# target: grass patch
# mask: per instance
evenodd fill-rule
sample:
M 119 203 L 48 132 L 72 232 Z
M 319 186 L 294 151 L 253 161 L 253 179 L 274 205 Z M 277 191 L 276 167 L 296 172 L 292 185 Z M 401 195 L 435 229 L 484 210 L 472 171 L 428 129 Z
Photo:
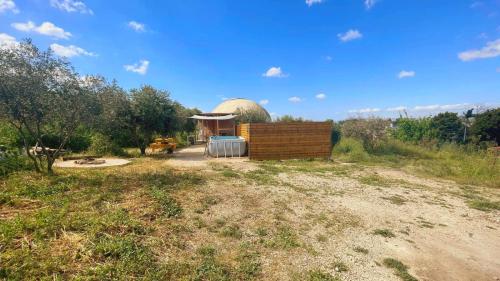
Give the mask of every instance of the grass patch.
M 474 199 L 467 202 L 469 207 L 475 209 L 483 211 L 500 210 L 500 201 L 493 202 L 484 198 L 480 198 L 478 199 Z
M 397 168 L 403 168 L 408 170 L 415 171 L 423 175 L 436 177 L 453 180 L 457 182 L 465 184 L 482 185 L 496 188 L 500 188 L 500 165 L 496 164 L 495 156 L 483 150 L 480 150 L 463 145 L 449 144 L 429 148 L 419 145 L 415 145 L 390 139 L 376 143 L 369 151 L 365 149 L 360 141 L 349 138 L 344 138 L 333 149 L 333 157 L 342 161 L 353 162 L 369 165 L 382 165 Z
M 202 214 L 206 211 L 209 210 L 210 207 L 215 205 L 219 203 L 220 199 L 216 197 L 212 196 L 204 196 L 200 201 L 201 206 L 193 211 L 196 213 L 201 214 Z
M 231 280 L 230 270 L 229 267 L 221 263 L 215 258 L 216 250 L 211 246 L 204 246 L 199 248 L 197 252 L 199 256 L 200 261 L 198 265 L 196 266 L 194 280 Z
M 380 176 L 376 174 L 372 174 L 372 175 L 362 177 L 358 179 L 359 182 L 363 184 L 374 186 L 379 186 L 383 187 L 390 186 L 392 182 L 388 179 Z
M 298 238 L 296 234 L 291 227 L 287 226 L 279 226 L 273 238 L 269 241 L 268 242 L 268 246 L 275 248 L 277 248 L 287 250 L 301 246 L 300 245 L 299 241 L 298 243 Z
M 268 170 L 260 168 L 260 169 L 254 171 L 250 171 L 243 174 L 244 178 L 248 181 L 246 182 L 254 183 L 258 185 L 272 185 L 279 184 L 279 180 L 276 179 L 274 174 L 272 170 Z
M 159 211 L 169 217 L 179 216 L 182 210 L 178 202 L 173 199 L 172 193 L 183 188 L 189 188 L 202 182 L 203 178 L 196 174 L 178 173 L 168 170 L 152 173 L 129 173 L 128 167 L 119 167 L 126 172 L 113 168 L 97 170 L 58 170 L 56 175 L 48 175 L 25 171 L 13 173 L 0 179 L 0 204 L 15 211 L 12 216 L 4 217 L 0 221 L 0 258 L 2 265 L 0 272 L 0 279 L 11 280 L 22 280 L 28 278 L 35 280 L 110 280 L 128 280 L 132 279 L 167 280 L 169 275 L 180 276 L 189 270 L 189 276 L 194 276 L 196 271 L 195 265 L 184 266 L 183 263 L 166 265 L 158 263 L 155 249 L 154 236 L 155 222 L 150 219 L 153 214 L 148 210 L 143 210 L 152 203 L 140 196 L 128 196 L 132 193 L 149 195 L 157 206 Z M 175 233 L 175 225 L 168 225 L 168 232 Z M 132 165 L 144 165 L 141 161 Z
M 322 234 L 318 234 L 317 236 L 316 234 L 316 239 L 319 243 L 320 242 L 324 243 L 328 241 L 328 237 L 327 236 Z
M 334 262 L 332 266 L 333 266 L 334 270 L 337 272 L 347 272 L 349 270 L 348 266 L 344 263 L 340 261 L 336 261 L 338 262 Z
M 167 217 L 179 217 L 183 211 L 178 202 L 169 195 L 168 192 L 161 188 L 156 186 L 150 188 L 150 193 L 152 197 L 156 200 L 160 208 L 162 213 Z
M 369 250 L 365 248 L 358 246 L 356 246 L 353 250 L 358 253 L 367 254 L 369 253 Z
M 400 280 L 409 281 L 418 281 L 418 279 L 417 279 L 408 273 L 408 267 L 401 262 L 395 259 L 391 258 L 387 258 L 383 260 L 383 264 L 387 267 L 395 270 L 395 275 L 396 275 L 402 279 Z
M 226 226 L 221 229 L 220 234 L 224 237 L 229 237 L 237 239 L 241 239 L 243 235 L 242 231 L 241 231 L 239 226 L 235 224 L 231 224 L 233 225 Z
M 236 260 L 238 263 L 237 271 L 239 276 L 238 276 L 240 280 L 249 280 L 257 278 L 261 275 L 262 270 L 262 266 L 260 260 L 260 255 L 256 250 L 252 249 L 251 244 L 247 243 L 243 243 L 240 247 L 240 249 Z
M 305 280 L 312 281 L 338 281 L 341 280 L 337 278 L 330 274 L 330 273 L 322 271 L 322 270 L 317 269 L 315 270 L 309 270 L 307 274 Z
M 387 200 L 391 203 L 397 205 L 404 205 L 408 200 L 403 197 L 398 195 L 393 195 L 395 196 L 385 197 L 380 197 L 383 199 Z
M 222 173 L 223 176 L 229 178 L 239 178 L 240 176 L 241 175 L 236 172 L 232 170 L 227 169 L 229 170 L 224 170 Z
M 371 233 L 374 235 L 378 235 L 382 236 L 386 238 L 392 238 L 397 236 L 390 230 L 388 229 L 376 229 Z

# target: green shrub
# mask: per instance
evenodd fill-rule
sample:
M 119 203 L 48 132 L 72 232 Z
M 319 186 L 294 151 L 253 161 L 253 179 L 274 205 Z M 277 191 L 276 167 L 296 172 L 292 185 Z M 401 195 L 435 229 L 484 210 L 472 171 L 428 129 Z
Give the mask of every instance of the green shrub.
M 14 127 L 10 125 L 6 122 L 0 121 L 0 146 L 4 146 L 7 148 L 13 148 L 21 146 L 22 141 L 21 140 L 18 132 Z
M 438 140 L 442 142 L 462 142 L 464 133 L 464 126 L 462 122 L 457 113 L 446 112 L 444 113 L 440 113 L 432 118 L 430 122 L 430 128 L 433 132 Z
M 386 267 L 394 269 L 395 273 L 395 275 L 399 277 L 404 281 L 416 281 L 419 279 L 417 279 L 408 273 L 408 266 L 405 265 L 401 262 L 395 259 L 391 258 L 384 258 L 383 263 Z
M 353 162 L 357 162 L 364 161 L 368 160 L 369 156 L 364 147 L 361 141 L 353 138 L 342 138 L 338 144 L 334 146 L 333 151 L 333 157 L 337 156 L 347 161 Z
M 110 138 L 102 134 L 98 133 L 95 133 L 91 138 L 91 144 L 88 150 L 89 153 L 99 155 L 110 155 L 123 156 L 126 154 L 124 150 L 110 139 Z
M 500 108 L 495 108 L 497 109 L 492 109 L 476 115 L 474 122 L 472 125 L 470 132 L 477 140 L 482 141 L 494 141 L 498 145 L 500 145 Z
M 386 119 L 378 118 L 371 118 L 367 119 L 352 119 L 344 121 L 342 125 L 342 137 L 354 138 L 361 141 L 363 145 L 366 150 L 370 150 L 374 146 L 376 142 L 386 139 L 387 134 L 387 130 L 390 125 L 390 120 Z
M 9 152 L 0 152 L 0 176 L 5 176 L 11 173 L 16 171 L 32 169 L 33 165 L 31 161 L 28 157 L 21 155 L 17 152 L 7 151 Z
M 400 118 L 396 120 L 395 128 L 390 131 L 393 138 L 406 142 L 419 143 L 425 140 L 433 139 L 434 135 L 430 126 L 431 122 L 431 118 L 427 117 L 422 118 Z
M 338 144 L 340 142 L 341 138 L 341 126 L 337 123 L 333 123 L 331 135 L 331 144 L 334 146 Z

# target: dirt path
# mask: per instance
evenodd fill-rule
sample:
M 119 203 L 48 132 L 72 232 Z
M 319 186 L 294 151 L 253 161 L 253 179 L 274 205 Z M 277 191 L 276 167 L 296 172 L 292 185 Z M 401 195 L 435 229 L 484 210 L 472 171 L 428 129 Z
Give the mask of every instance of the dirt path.
M 382 265 L 385 258 L 397 259 L 409 267 L 408 272 L 419 280 L 500 280 L 500 213 L 496 211 L 487 212 L 471 209 L 460 195 L 461 187 L 451 182 L 422 178 L 396 170 L 384 168 L 349 167 L 345 173 L 328 172 L 328 165 L 336 168 L 339 164 L 327 164 L 316 172 L 307 163 L 301 168 L 308 172 L 300 172 L 290 169 L 284 164 L 274 163 L 274 167 L 281 167 L 282 171 L 269 174 L 273 166 L 259 169 L 260 164 L 243 159 L 198 161 L 196 166 L 190 166 L 192 160 L 177 158 L 166 163 L 175 168 L 200 168 L 215 175 L 203 189 L 189 195 L 189 200 L 182 203 L 194 210 L 206 197 L 217 198 L 217 203 L 202 213 L 192 212 L 187 214 L 189 220 L 202 220 L 209 230 L 202 228 L 188 237 L 193 248 L 208 243 L 216 244 L 228 256 L 234 256 L 234 250 L 241 241 L 223 240 L 211 231 L 218 220 L 224 220 L 225 225 L 237 225 L 242 232 L 244 240 L 254 241 L 259 240 L 258 229 L 265 229 L 269 234 L 260 238 L 263 242 L 259 249 L 263 266 L 263 279 L 270 280 L 300 279 L 300 273 L 309 270 L 320 269 L 344 280 L 399 280 L 392 270 Z M 275 248 L 272 244 L 282 227 L 289 227 L 296 237 L 298 246 Z M 493 200 L 500 199 L 497 191 L 487 195 Z M 384 237 L 373 232 L 384 230 L 390 234 Z M 346 266 L 345 270 L 339 270 L 339 265 Z

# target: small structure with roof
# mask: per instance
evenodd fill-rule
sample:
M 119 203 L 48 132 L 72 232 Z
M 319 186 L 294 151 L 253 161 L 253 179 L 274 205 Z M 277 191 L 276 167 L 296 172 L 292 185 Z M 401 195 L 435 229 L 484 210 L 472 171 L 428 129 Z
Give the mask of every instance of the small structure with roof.
M 189 118 L 195 119 L 198 121 L 197 128 L 198 126 L 197 141 L 206 142 L 212 136 L 236 136 L 236 119 L 239 113 L 251 111 L 269 116 L 269 113 L 261 106 L 254 101 L 242 98 L 235 98 L 226 100 L 215 107 L 213 111 L 209 113 L 203 113 L 195 115 Z
M 195 115 L 190 118 L 198 120 L 198 126 L 197 141 L 207 143 L 204 154 L 216 157 L 240 157 L 247 154 L 250 160 L 275 160 L 290 159 L 329 158 L 332 150 L 331 141 L 332 122 L 252 122 L 244 123 L 245 117 L 240 119 L 243 123 L 236 125 L 236 119 L 240 114 L 249 113 L 253 115 L 266 117 L 270 121 L 270 115 L 264 108 L 255 102 L 247 99 L 238 98 L 227 100 L 218 105 L 212 112 Z

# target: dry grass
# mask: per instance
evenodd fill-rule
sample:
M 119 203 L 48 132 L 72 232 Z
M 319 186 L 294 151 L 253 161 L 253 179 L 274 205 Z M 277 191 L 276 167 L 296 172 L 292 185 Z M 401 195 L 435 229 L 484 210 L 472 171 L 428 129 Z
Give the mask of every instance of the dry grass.
M 378 187 L 394 188 L 390 194 L 402 193 L 411 183 L 402 180 L 390 179 L 357 165 L 345 165 L 323 161 L 270 161 L 251 163 L 252 169 L 242 170 L 225 164 L 213 163 L 205 169 L 176 170 L 165 159 L 141 158 L 127 166 L 90 170 L 59 170 L 55 177 L 26 172 L 15 173 L 0 179 L 0 231 L 1 259 L 0 279 L 20 280 L 29 275 L 32 279 L 147 280 L 341 280 L 343 275 L 358 274 L 360 269 L 348 257 L 355 256 L 367 263 L 373 263 L 373 255 L 381 253 L 362 243 L 375 238 L 373 234 L 398 240 L 390 229 L 372 229 L 378 227 L 390 227 L 382 222 L 375 226 L 343 203 L 362 192 L 377 192 Z M 457 195 L 471 202 L 471 206 L 496 211 L 494 204 L 483 204 L 479 195 L 464 191 Z M 407 203 L 410 196 L 378 194 L 373 200 L 401 205 Z M 437 225 L 418 217 L 413 223 L 418 227 L 428 228 Z M 403 228 L 389 225 L 396 230 Z

